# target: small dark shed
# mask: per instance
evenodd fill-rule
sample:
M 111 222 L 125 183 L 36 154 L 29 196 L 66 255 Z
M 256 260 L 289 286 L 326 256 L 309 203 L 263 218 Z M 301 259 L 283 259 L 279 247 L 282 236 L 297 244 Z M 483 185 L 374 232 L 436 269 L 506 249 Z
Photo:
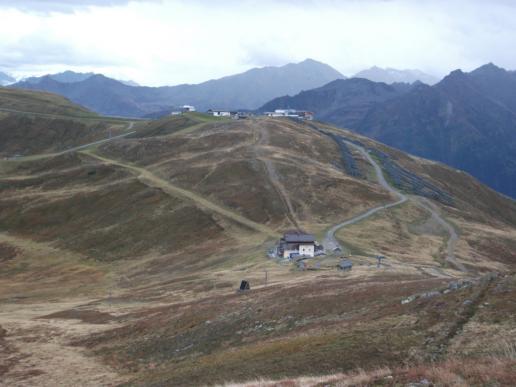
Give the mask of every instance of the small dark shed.
M 239 290 L 241 291 L 250 290 L 250 283 L 248 281 L 244 280 L 242 280 L 240 286 Z
M 353 265 L 351 261 L 347 259 L 342 259 L 338 265 L 338 269 L 341 270 L 343 270 L 348 271 L 346 270 L 351 270 Z

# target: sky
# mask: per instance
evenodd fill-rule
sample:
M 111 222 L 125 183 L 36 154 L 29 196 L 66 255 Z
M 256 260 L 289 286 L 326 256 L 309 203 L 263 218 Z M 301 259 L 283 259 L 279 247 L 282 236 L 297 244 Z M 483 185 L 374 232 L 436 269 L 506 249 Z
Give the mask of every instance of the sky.
M 67 69 L 84 72 L 91 71 L 152 86 L 199 82 L 245 71 L 253 67 L 276 66 L 311 58 L 328 64 L 348 76 L 373 65 L 403 69 L 416 68 L 436 76 L 442 76 L 457 68 L 468 71 L 488 62 L 510 69 L 516 69 L 516 1 L 508 0 L 298 0 L 257 1 L 241 0 L 184 1 L 180 0 L 0 0 L 0 70 L 21 77 L 59 72 Z

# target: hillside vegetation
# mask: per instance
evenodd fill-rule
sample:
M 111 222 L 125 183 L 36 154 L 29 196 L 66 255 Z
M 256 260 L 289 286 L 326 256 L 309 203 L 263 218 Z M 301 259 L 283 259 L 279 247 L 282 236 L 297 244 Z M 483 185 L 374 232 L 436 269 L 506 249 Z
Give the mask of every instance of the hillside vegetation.
M 125 120 L 102 117 L 60 96 L 49 93 L 0 88 L 0 156 L 7 157 L 29 156 L 44 153 L 64 151 L 70 148 L 115 136 L 127 131 L 131 123 Z
M 0 378 L 11 384 L 48 385 L 62 381 L 83 386 L 88 379 L 99 385 L 212 385 L 268 378 L 274 380 L 312 375 L 340 375 L 335 384 L 362 369 L 372 375 L 377 369 L 389 369 L 372 381 L 419 382 L 420 378 L 441 381 L 427 370 L 432 361 L 450 370 L 471 383 L 489 382 L 502 384 L 511 382 L 514 357 L 500 349 L 516 342 L 513 298 L 516 257 L 516 204 L 479 183 L 468 174 L 409 155 L 366 138 L 320 123 L 308 124 L 284 119 L 210 120 L 201 115 L 184 115 L 136 125 L 134 134 L 76 152 L 0 161 L 0 316 L 0 343 L 6 343 L 0 357 Z M 321 242 L 331 226 L 399 199 L 380 186 L 374 167 L 358 149 L 364 149 L 378 162 L 394 185 L 396 176 L 381 157 L 441 194 L 428 201 L 459 233 L 455 254 L 458 265 L 445 259 L 448 232 L 430 211 L 419 205 L 418 191 L 410 184 L 399 187 L 410 199 L 336 232 L 344 252 L 321 258 L 319 267 L 304 271 L 266 256 L 284 230 L 299 228 L 315 234 Z M 484 363 L 495 356 L 505 372 L 481 376 L 461 373 L 459 364 Z M 346 158 L 331 133 L 357 145 Z M 344 255 L 355 265 L 350 272 L 337 271 L 335 264 Z M 242 279 L 250 281 L 252 290 L 242 293 L 235 291 Z M 388 257 L 380 267 L 376 267 L 376 254 Z M 33 140 L 19 137 L 20 146 L 29 147 Z M 349 174 L 350 157 L 357 173 Z M 54 352 L 58 361 L 47 360 Z
M 55 94 L 44 92 L 38 92 L 5 88 L 0 87 L 0 108 L 7 111 L 12 110 L 24 112 L 36 113 L 54 115 L 63 115 L 81 117 L 95 117 L 96 114 L 80 106 L 73 103 L 65 98 Z

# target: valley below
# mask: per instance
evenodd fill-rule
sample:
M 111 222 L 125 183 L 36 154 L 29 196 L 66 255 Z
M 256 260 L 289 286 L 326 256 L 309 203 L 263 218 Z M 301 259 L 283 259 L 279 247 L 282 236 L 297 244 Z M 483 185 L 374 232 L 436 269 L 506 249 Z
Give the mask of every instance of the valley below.
M 146 121 L 95 118 L 94 129 L 84 117 L 71 117 L 68 105 L 64 111 L 47 113 L 66 115 L 66 127 L 79 129 L 59 147 L 44 138 L 35 146 L 20 146 L 16 132 L 3 132 L 0 166 L 0 385 L 11 386 L 93 386 L 244 385 L 248 386 L 399 385 L 428 382 L 437 385 L 512 385 L 516 383 L 516 203 L 483 185 L 468 174 L 425 159 L 418 158 L 349 131 L 318 122 L 309 123 L 280 118 L 253 117 L 245 120 L 233 120 L 192 113 Z M 302 270 L 295 260 L 280 260 L 267 254 L 287 230 L 311 232 L 326 248 L 326 255 L 307 260 Z M 18 120 L 27 107 L 15 105 L 6 120 Z M 341 258 L 353 262 L 352 271 L 343 271 L 336 267 Z M 250 282 L 250 290 L 237 291 L 242 279 Z M 378 266 L 376 256 L 386 257 Z

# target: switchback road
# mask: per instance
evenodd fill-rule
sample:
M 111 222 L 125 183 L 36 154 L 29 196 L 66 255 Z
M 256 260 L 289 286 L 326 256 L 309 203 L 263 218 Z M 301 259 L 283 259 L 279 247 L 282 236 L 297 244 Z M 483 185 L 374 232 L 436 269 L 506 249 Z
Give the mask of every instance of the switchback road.
M 388 183 L 379 164 L 373 159 L 366 149 L 356 144 L 346 141 L 346 144 L 360 152 L 374 168 L 377 178 L 378 183 L 384 188 L 392 194 L 398 197 L 398 200 L 389 204 L 375 207 L 361 214 L 343 222 L 332 226 L 326 233 L 323 244 L 325 247 L 326 251 L 332 251 L 337 248 L 343 249 L 335 238 L 335 233 L 342 228 L 355 224 L 373 215 L 382 210 L 391 208 L 399 205 L 409 200 L 413 201 L 419 206 L 429 212 L 434 220 L 449 234 L 446 246 L 446 261 L 450 263 L 457 269 L 463 272 L 467 272 L 466 267 L 456 259 L 455 254 L 456 245 L 458 241 L 459 237 L 454 227 L 442 217 L 436 205 L 427 199 L 422 197 L 409 197 L 397 190 Z
M 345 141 L 347 145 L 359 151 L 368 161 L 374 168 L 377 178 L 378 183 L 389 192 L 398 197 L 398 200 L 389 204 L 375 207 L 363 213 L 341 223 L 335 225 L 329 229 L 326 233 L 323 245 L 327 251 L 332 251 L 338 248 L 342 249 L 335 237 L 335 233 L 342 228 L 355 224 L 373 215 L 382 210 L 394 207 L 400 205 L 408 200 L 407 196 L 401 193 L 391 186 L 387 181 L 380 166 L 378 164 L 363 147 L 347 141 Z

